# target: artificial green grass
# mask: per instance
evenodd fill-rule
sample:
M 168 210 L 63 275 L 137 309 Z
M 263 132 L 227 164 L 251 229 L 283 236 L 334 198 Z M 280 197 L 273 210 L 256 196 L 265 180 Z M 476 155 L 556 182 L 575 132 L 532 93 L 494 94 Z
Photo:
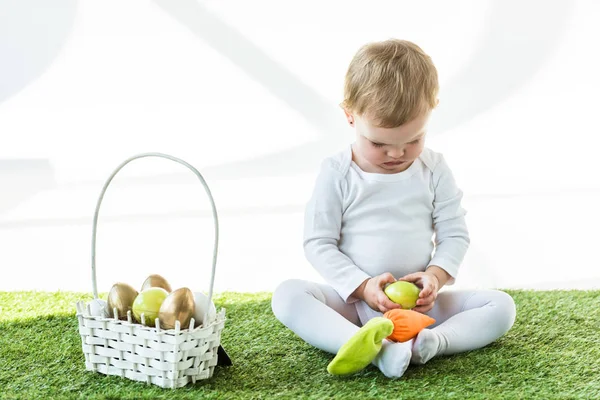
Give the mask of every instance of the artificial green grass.
M 517 305 L 518 315 L 513 329 L 496 343 L 478 351 L 434 359 L 424 366 L 411 366 L 400 380 L 389 380 L 372 366 L 351 377 L 341 378 L 329 375 L 325 370 L 333 356 L 310 347 L 279 323 L 270 310 L 270 294 L 221 293 L 215 297 L 217 308 L 226 307 L 228 319 L 223 333 L 222 344 L 232 358 L 234 366 L 216 368 L 214 377 L 180 389 L 172 390 L 119 378 L 86 371 L 74 307 L 76 300 L 90 299 L 90 294 L 31 292 L 0 292 L 0 398 L 45 399 L 76 398 L 87 399 L 215 399 L 314 398 L 364 399 L 369 398 L 396 399 L 589 399 L 600 398 L 600 291 L 558 291 L 554 292 L 510 291 Z

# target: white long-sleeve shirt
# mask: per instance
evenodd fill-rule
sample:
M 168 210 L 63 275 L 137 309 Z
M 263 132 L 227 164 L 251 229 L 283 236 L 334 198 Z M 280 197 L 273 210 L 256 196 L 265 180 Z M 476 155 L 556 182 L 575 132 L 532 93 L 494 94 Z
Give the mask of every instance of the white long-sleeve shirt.
M 343 151 L 324 160 L 311 198 L 305 211 L 304 249 L 307 260 L 347 303 L 358 301 L 350 295 L 368 278 L 387 272 L 398 278 L 410 273 L 424 270 L 430 265 L 436 265 L 447 271 L 452 278 L 448 283 L 452 284 L 469 245 L 469 238 L 464 216 L 466 212 L 461 206 L 462 192 L 457 186 L 451 172 L 442 155 L 426 148 L 407 170 L 394 174 L 367 173 L 361 170 L 352 160 L 352 151 L 350 146 Z M 362 301 L 357 307 L 361 320 L 366 321 L 377 314 Z

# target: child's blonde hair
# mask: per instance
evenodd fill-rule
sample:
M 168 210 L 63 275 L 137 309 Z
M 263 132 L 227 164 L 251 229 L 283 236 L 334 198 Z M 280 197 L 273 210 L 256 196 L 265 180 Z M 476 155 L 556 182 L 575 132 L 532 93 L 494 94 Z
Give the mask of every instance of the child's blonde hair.
M 439 89 L 437 71 L 430 57 L 417 45 L 409 41 L 394 39 L 367 44 L 360 48 L 350 63 L 345 79 L 343 107 L 349 112 L 368 117 L 378 126 L 386 128 L 394 128 L 404 124 L 417 117 L 422 113 L 435 108 Z

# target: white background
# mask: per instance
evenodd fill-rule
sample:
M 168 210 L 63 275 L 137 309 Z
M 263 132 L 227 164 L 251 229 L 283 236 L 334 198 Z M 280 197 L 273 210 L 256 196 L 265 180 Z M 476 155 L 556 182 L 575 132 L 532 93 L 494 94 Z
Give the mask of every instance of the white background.
M 366 42 L 396 37 L 414 41 L 433 57 L 441 80 L 440 105 L 433 116 L 427 145 L 445 155 L 464 193 L 472 244 L 455 287 L 541 288 L 600 288 L 598 241 L 600 186 L 597 152 L 598 139 L 600 3 L 593 1 L 314 1 L 148 1 L 2 0 L 0 10 L 0 290 L 38 289 L 91 291 L 91 224 L 97 198 L 106 179 L 117 165 L 134 154 L 155 150 L 182 158 L 201 170 L 213 193 L 222 223 L 215 290 L 270 291 L 284 278 L 320 279 L 304 259 L 302 248 L 302 217 L 320 161 L 354 139 L 340 108 L 344 73 L 355 51 Z M 212 254 L 212 221 L 204 190 L 192 173 L 177 164 L 161 159 L 142 159 L 129 164 L 113 181 L 102 204 L 98 234 L 98 290 L 107 292 L 113 282 L 124 281 L 138 287 L 149 273 L 161 273 L 176 287 L 207 290 Z

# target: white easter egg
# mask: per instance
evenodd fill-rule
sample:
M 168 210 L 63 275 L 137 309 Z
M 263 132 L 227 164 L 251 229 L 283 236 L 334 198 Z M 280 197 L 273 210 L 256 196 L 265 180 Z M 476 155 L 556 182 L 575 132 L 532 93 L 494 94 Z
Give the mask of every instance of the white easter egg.
M 107 303 L 105 300 L 99 299 L 93 299 L 89 304 L 90 315 L 93 316 L 108 317 L 108 308 Z
M 195 311 L 194 312 L 195 326 L 199 326 L 200 324 L 204 324 L 203 319 L 207 308 L 208 296 L 201 292 L 194 292 Z M 214 304 L 211 300 L 209 307 L 208 318 L 207 324 L 210 324 L 216 317 L 216 309 Z

